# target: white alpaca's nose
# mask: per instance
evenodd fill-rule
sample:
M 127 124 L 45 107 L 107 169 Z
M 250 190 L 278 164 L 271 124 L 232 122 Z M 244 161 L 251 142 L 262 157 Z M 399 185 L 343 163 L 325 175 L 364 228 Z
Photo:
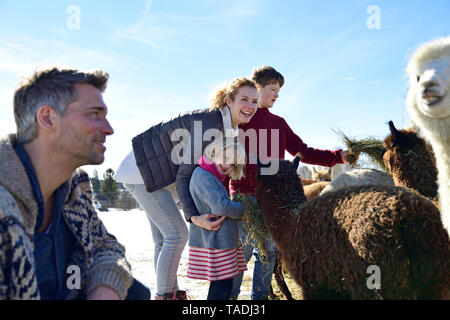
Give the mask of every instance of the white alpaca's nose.
M 444 93 L 440 84 L 440 80 L 435 70 L 428 70 L 423 73 L 420 79 L 421 95 L 424 100 L 431 104 L 436 102 L 441 99 Z

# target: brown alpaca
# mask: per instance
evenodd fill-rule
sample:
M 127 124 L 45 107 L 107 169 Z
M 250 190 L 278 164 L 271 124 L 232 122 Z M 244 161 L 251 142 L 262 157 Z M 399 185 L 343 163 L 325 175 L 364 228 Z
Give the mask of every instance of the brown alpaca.
M 316 180 L 306 179 L 300 178 L 300 180 L 303 186 L 305 186 L 317 183 L 318 182 L 320 182 L 320 180 Z
M 397 130 L 391 120 L 389 123 L 391 134 L 385 138 L 383 145 L 386 151 L 383 156 L 383 161 L 385 165 L 389 170 L 393 178 L 396 185 L 406 187 L 412 189 L 429 198 L 435 198 L 437 195 L 437 176 L 436 161 L 431 146 L 418 136 L 417 132 L 413 129 Z
M 393 178 L 395 185 L 405 187 L 414 190 L 428 198 L 432 199 L 437 196 L 437 176 L 436 161 L 431 146 L 424 141 L 418 134 L 415 129 L 409 129 L 397 130 L 392 121 L 389 121 L 390 134 L 385 138 L 379 152 L 373 152 L 368 155 L 378 162 L 382 162 Z
M 304 190 L 304 194 L 307 200 L 309 201 L 314 198 L 318 196 L 322 191 L 326 187 L 331 183 L 328 181 L 321 181 L 316 183 L 307 185 L 303 185 Z
M 450 243 L 449 238 L 442 225 L 439 211 L 427 198 L 400 187 L 380 186 L 357 186 L 349 187 L 306 201 L 301 184 L 296 174 L 299 158 L 292 163 L 281 159 L 278 174 L 259 176 L 256 194 L 259 205 L 263 212 L 266 225 L 282 256 L 287 270 L 301 287 L 305 299 L 439 299 L 449 292 L 450 281 Z M 370 275 L 367 270 L 370 265 L 377 265 L 381 271 L 381 289 L 369 289 L 366 283 Z
M 274 274 L 276 282 L 280 290 L 285 296 L 289 300 L 293 300 L 292 295 L 284 279 L 282 262 L 281 264 L 282 258 L 280 253 L 277 249 L 277 254 L 274 266 Z M 308 201 L 318 196 L 325 187 L 329 185 L 330 181 L 323 181 L 304 179 L 300 179 L 304 189 L 304 193 Z
M 274 274 L 276 282 L 281 291 L 285 296 L 289 300 L 293 300 L 293 298 L 289 288 L 286 283 L 284 277 L 283 273 L 282 258 L 278 249 L 277 254 L 274 266 Z M 307 184 L 303 184 L 304 188 L 304 192 L 305 196 L 308 201 L 318 196 L 325 187 L 329 185 L 330 181 L 321 181 L 315 183 Z
M 319 170 L 319 171 L 315 169 L 315 167 L 314 166 L 312 170 L 313 172 L 313 178 L 314 180 L 325 181 L 331 181 L 331 174 L 332 170 L 331 167 L 327 169 Z

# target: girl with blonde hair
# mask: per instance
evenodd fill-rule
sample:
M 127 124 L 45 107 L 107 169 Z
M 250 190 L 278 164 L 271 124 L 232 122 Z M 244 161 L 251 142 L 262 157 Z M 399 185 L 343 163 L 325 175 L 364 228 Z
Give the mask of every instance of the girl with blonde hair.
M 237 221 L 241 219 L 245 208 L 241 203 L 231 201 L 227 190 L 230 179 L 239 179 L 244 176 L 243 169 L 246 159 L 245 150 L 241 144 L 233 139 L 218 139 L 206 148 L 205 153 L 198 161 L 199 166 L 193 172 L 189 187 L 191 195 L 200 215 L 208 219 L 216 220 L 220 224 L 214 228 L 203 227 L 202 220 L 196 218 L 200 216 L 193 216 L 189 234 L 189 258 L 187 276 L 190 278 L 211 281 L 210 285 L 207 300 L 229 300 L 233 284 L 233 277 L 246 270 L 246 264 L 240 242 Z

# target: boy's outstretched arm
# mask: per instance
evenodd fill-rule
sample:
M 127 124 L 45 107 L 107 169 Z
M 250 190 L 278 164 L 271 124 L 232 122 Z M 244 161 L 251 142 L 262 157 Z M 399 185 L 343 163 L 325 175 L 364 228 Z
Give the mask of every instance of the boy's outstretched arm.
M 332 167 L 336 164 L 340 163 L 344 163 L 347 159 L 348 154 L 348 150 L 344 151 L 342 149 L 332 150 L 325 150 L 312 148 L 307 146 L 298 135 L 296 135 L 288 125 L 289 124 L 285 123 L 286 145 L 286 149 L 290 154 L 294 156 L 299 154 L 302 162 L 310 164 L 323 165 L 321 166 Z

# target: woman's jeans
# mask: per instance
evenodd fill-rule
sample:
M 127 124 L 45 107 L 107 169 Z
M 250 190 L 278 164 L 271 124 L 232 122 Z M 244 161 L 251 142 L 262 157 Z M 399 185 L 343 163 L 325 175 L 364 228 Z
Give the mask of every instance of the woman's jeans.
M 124 184 L 131 193 L 138 203 L 142 206 L 145 211 L 151 227 L 153 241 L 155 246 L 154 255 L 154 262 L 156 277 L 157 289 L 156 294 L 161 295 L 171 293 L 175 290 L 179 290 L 177 279 L 177 272 L 180 259 L 188 238 L 188 231 L 186 223 L 179 210 L 175 202 L 174 197 L 167 187 L 150 193 L 146 191 L 145 185 L 141 184 Z
M 258 249 L 253 239 L 248 234 L 243 226 L 243 222 L 239 222 L 238 225 L 243 250 L 246 262 L 247 264 L 249 262 L 253 254 L 255 258 L 254 265 L 252 288 L 250 296 L 250 300 L 267 300 L 271 292 L 271 283 L 276 255 L 276 247 L 274 242 L 268 234 L 268 236 L 265 244 L 267 255 L 267 261 L 261 259 L 258 253 Z M 230 296 L 236 300 L 240 292 L 240 287 L 242 283 L 244 272 L 240 272 L 237 276 L 233 278 L 233 288 Z

